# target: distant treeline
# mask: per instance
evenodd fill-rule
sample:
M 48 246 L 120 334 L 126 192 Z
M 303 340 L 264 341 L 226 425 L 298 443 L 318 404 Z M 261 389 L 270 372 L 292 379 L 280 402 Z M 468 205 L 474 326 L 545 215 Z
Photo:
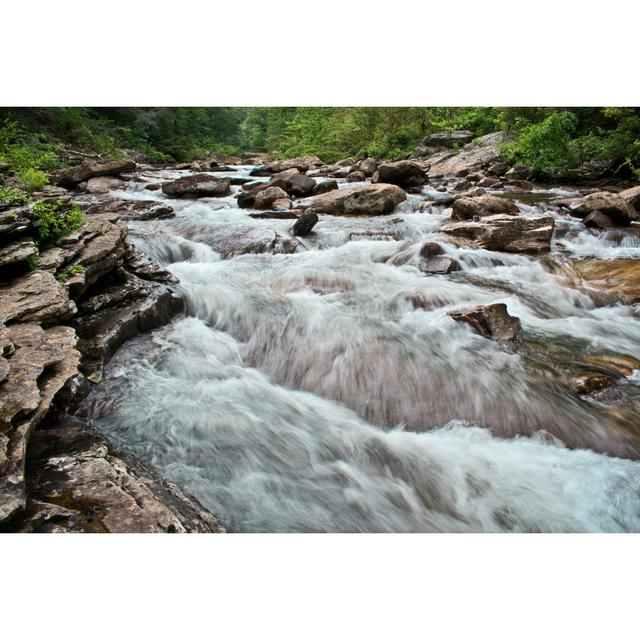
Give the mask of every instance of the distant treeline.
M 22 170 L 46 171 L 64 160 L 60 145 L 108 156 L 139 152 L 152 162 L 186 161 L 206 156 L 210 152 L 237 154 L 244 152 L 264 152 L 275 157 L 314 154 L 329 162 L 346 157 L 370 156 L 394 159 L 408 157 L 419 142 L 432 131 L 468 129 L 477 135 L 503 129 L 513 135 L 513 142 L 503 148 L 505 160 L 527 164 L 546 177 L 560 176 L 587 164 L 595 172 L 636 172 L 640 166 L 640 108 L 466 107 L 228 107 L 206 108 L 191 107 L 109 108 L 63 107 L 58 108 L 0 108 L 0 159 Z

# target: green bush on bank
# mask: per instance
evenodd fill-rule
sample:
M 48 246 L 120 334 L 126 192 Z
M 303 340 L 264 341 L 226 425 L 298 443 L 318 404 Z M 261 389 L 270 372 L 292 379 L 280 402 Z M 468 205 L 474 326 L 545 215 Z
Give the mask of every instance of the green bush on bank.
M 84 215 L 77 203 L 73 203 L 67 210 L 60 201 L 39 201 L 33 205 L 33 212 L 40 222 L 38 229 L 38 243 L 41 248 L 52 245 L 55 241 L 78 228 L 84 222 Z

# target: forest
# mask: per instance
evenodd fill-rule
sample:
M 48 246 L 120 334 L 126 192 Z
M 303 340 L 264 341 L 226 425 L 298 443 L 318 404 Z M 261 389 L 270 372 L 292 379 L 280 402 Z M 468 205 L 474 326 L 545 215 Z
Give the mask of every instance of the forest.
M 204 158 L 213 152 L 237 155 L 248 152 L 264 152 L 272 159 L 314 154 L 327 163 L 350 156 L 396 160 L 409 157 L 417 144 L 428 134 L 441 130 L 470 130 L 476 137 L 499 129 L 508 132 L 510 141 L 501 147 L 501 157 L 510 164 L 520 163 L 529 166 L 539 178 L 558 179 L 571 176 L 578 170 L 591 176 L 610 175 L 629 177 L 640 175 L 640 109 L 624 107 L 214 107 L 115 107 L 0 108 L 0 162 L 9 165 L 29 188 L 38 188 L 46 183 L 48 172 L 64 167 L 69 161 L 68 148 L 107 157 L 138 154 L 148 162 L 158 164 Z

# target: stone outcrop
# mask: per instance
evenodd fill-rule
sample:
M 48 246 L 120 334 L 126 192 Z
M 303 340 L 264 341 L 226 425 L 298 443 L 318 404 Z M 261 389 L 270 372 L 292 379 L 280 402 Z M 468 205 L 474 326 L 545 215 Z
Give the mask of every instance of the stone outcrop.
M 395 207 L 406 199 L 406 193 L 396 185 L 381 184 L 334 190 L 326 193 L 304 199 L 296 202 L 296 206 L 302 209 L 312 209 L 318 213 L 323 213 L 337 215 L 353 214 L 376 215 L 391 213 Z
M 207 174 L 196 174 L 168 182 L 162 183 L 162 191 L 170 197 L 183 198 L 222 197 L 230 194 L 230 181 L 214 177 Z
M 468 240 L 478 247 L 493 251 L 513 253 L 538 253 L 550 251 L 550 243 L 554 228 L 554 219 L 549 216 L 534 216 L 528 217 L 499 214 L 485 217 L 478 221 L 467 221 L 446 223 L 440 228 L 441 232 L 458 239 Z
M 278 173 L 292 169 L 297 169 L 300 173 L 305 173 L 311 168 L 321 166 L 323 163 L 316 155 L 305 156 L 270 162 L 263 166 L 255 169 L 251 172 L 251 175 L 258 176 L 266 176 Z
M 116 159 L 103 162 L 85 162 L 62 172 L 57 177 L 56 184 L 62 187 L 73 188 L 81 183 L 94 178 L 105 176 L 115 176 L 135 170 L 137 165 L 133 160 L 126 158 Z
M 485 337 L 501 340 L 513 340 L 517 337 L 520 330 L 520 322 L 518 318 L 510 315 L 504 303 L 498 303 L 449 313 L 450 317 L 459 322 L 463 322 L 470 325 L 476 332 Z
M 636 220 L 640 219 L 640 216 L 630 204 L 620 195 L 607 192 L 597 192 L 573 201 L 570 210 L 571 215 L 582 218 L 586 218 L 590 214 L 597 211 L 605 215 L 611 220 L 618 225 L 625 226 Z
M 447 152 L 441 157 L 434 159 L 429 158 L 431 165 L 428 171 L 428 177 L 440 177 L 449 175 L 456 176 L 466 175 L 483 169 L 494 163 L 498 156 L 498 147 L 507 140 L 503 132 L 496 132 L 477 138 L 464 146 L 456 153 Z

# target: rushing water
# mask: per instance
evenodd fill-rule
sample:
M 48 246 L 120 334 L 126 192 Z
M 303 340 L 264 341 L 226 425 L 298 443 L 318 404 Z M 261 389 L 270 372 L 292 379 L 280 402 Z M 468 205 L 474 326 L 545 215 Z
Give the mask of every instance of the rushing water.
M 562 368 L 587 355 L 621 354 L 640 358 L 640 320 L 633 307 L 603 305 L 590 290 L 573 288 L 541 258 L 457 248 L 437 232 L 451 209 L 426 205 L 422 196 L 412 195 L 389 216 L 354 218 L 324 216 L 295 253 L 242 253 L 242 244 L 270 242 L 278 250 L 287 250 L 292 221 L 255 219 L 235 205 L 235 197 L 173 202 L 176 219 L 131 224 L 131 235 L 144 250 L 179 277 L 187 302 L 187 314 L 163 329 L 129 342 L 109 365 L 105 380 L 87 400 L 84 410 L 103 431 L 187 489 L 237 531 L 640 531 L 640 443 L 633 428 L 640 413 L 639 375 L 634 372 L 605 397 L 579 397 L 562 382 Z M 640 258 L 638 238 L 588 230 L 581 223 L 555 213 L 558 222 L 551 262 L 569 257 Z M 446 314 L 462 306 L 503 302 L 522 322 L 522 339 L 514 343 L 492 342 Z M 434 240 L 461 264 L 461 272 L 427 277 L 417 268 L 421 243 Z M 162 200 L 162 193 L 141 190 L 145 183 L 134 183 L 120 197 Z M 539 213 L 542 203 L 522 202 L 522 215 Z M 157 175 L 156 180 L 174 177 L 176 172 Z

